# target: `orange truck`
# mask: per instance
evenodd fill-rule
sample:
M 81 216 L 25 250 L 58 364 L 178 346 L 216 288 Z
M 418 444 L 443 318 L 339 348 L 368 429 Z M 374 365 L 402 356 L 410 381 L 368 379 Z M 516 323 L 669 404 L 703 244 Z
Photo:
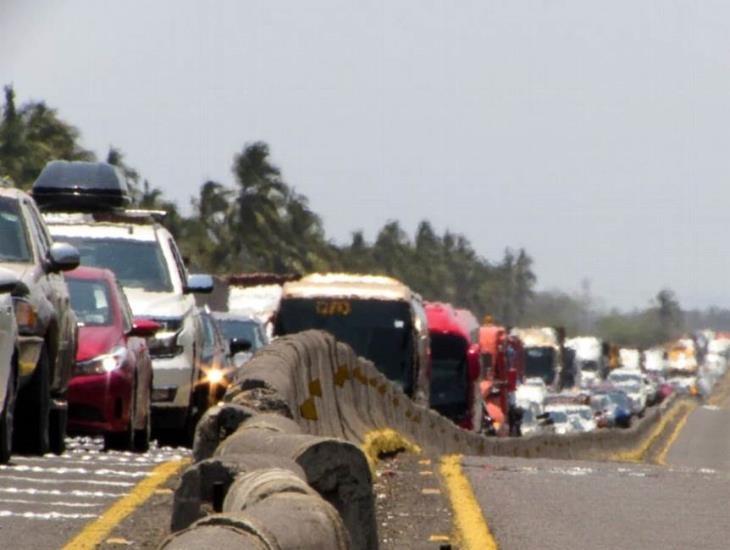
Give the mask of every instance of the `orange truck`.
M 525 356 L 524 347 L 519 337 L 510 334 L 509 329 L 493 324 L 488 317 L 479 329 L 479 343 L 481 364 L 486 375 L 480 386 L 486 412 L 488 417 L 485 426 L 487 432 L 496 435 L 506 435 L 514 433 L 516 421 L 509 419 L 517 412 L 513 409 L 514 395 L 518 383 L 523 382 L 525 366 Z

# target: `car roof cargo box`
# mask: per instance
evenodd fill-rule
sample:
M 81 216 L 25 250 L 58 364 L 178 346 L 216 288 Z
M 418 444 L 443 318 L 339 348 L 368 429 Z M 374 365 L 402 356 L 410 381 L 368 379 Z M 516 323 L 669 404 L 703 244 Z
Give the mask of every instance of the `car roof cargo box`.
M 130 198 L 125 177 L 119 168 L 110 164 L 98 162 L 66 161 L 51 161 L 46 165 L 33 185 L 31 193 L 40 208 L 47 211 L 84 212 L 106 211 L 123 207 L 130 203 Z

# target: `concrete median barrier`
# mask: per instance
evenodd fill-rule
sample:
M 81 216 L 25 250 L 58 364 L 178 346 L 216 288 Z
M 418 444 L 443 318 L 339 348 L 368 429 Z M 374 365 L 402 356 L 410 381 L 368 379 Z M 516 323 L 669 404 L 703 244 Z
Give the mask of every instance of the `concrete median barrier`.
M 435 455 L 462 454 L 532 457 L 635 460 L 646 455 L 647 450 L 673 420 L 678 400 L 673 398 L 661 406 L 653 408 L 629 430 L 606 430 L 567 436 L 543 435 L 520 438 L 490 438 L 462 430 L 432 410 L 414 404 L 397 385 L 390 382 L 368 361 L 357 357 L 352 349 L 323 332 L 310 331 L 279 339 L 256 354 L 241 372 L 218 406 L 207 412 L 196 429 L 194 457 L 197 462 L 184 473 L 175 495 L 172 528 L 180 532 L 169 539 L 165 548 L 186 548 L 196 536 L 209 537 L 213 529 L 227 529 L 225 537 L 247 537 L 266 548 L 327 548 L 344 544 L 356 549 L 378 548 L 371 468 L 378 455 L 403 450 Z M 211 513 L 215 499 L 221 500 L 226 513 Z M 294 535 L 309 524 L 313 530 Z M 338 525 L 343 527 L 346 537 L 341 536 Z

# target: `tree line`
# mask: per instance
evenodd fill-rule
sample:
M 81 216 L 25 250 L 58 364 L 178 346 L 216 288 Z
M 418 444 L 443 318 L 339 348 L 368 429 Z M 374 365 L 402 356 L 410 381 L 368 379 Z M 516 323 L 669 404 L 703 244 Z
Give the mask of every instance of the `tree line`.
M 294 190 L 272 158 L 268 144 L 259 141 L 245 144 L 232 160 L 233 187 L 214 181 L 204 181 L 192 203 L 192 213 L 184 216 L 176 205 L 127 163 L 121 150 L 112 146 L 103 160 L 119 167 L 126 175 L 134 206 L 168 211 L 164 224 L 171 230 L 193 269 L 219 274 L 247 272 L 304 273 L 319 271 L 345 271 L 389 275 L 401 280 L 429 300 L 442 300 L 471 310 L 478 315 L 490 314 L 496 321 L 509 326 L 534 324 L 566 327 L 568 334 L 593 333 L 623 345 L 648 346 L 677 336 L 685 327 L 683 313 L 672 291 L 664 290 L 644 309 L 626 313 L 613 310 L 601 313 L 586 293 L 575 295 L 554 291 L 537 292 L 533 260 L 525 250 L 506 249 L 502 257 L 493 261 L 478 254 L 467 237 L 448 230 L 439 232 L 425 219 L 410 236 L 395 219 L 386 223 L 369 242 L 361 231 L 353 231 L 349 242 L 337 244 L 326 235 L 321 218 L 311 208 L 306 197 Z M 96 161 L 98 156 L 80 146 L 78 129 L 60 118 L 56 110 L 37 100 L 17 107 L 13 88 L 6 85 L 0 132 L 0 175 L 21 189 L 29 189 L 47 162 L 55 159 Z M 730 318 L 730 314 L 715 310 L 711 319 Z M 701 318 L 700 312 L 694 312 L 692 320 Z

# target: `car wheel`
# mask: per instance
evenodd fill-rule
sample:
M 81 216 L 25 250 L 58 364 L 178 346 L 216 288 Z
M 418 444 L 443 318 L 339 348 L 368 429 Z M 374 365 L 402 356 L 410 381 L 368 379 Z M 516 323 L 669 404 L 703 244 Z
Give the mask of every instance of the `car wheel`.
M 134 450 L 138 452 L 146 452 L 149 450 L 151 435 L 151 415 L 149 399 L 148 398 L 145 408 L 144 406 L 145 414 L 145 418 L 144 427 L 134 431 Z
M 67 429 L 68 417 L 68 408 L 63 408 L 61 409 L 52 409 L 50 412 L 49 435 L 50 445 L 50 451 L 56 455 L 60 455 L 64 453 L 66 449 L 66 445 L 65 441 Z
M 15 407 L 17 388 L 17 360 L 14 356 L 10 371 L 10 374 L 7 385 L 7 392 L 2 413 L 0 416 L 0 464 L 6 464 L 10 459 L 12 451 L 13 435 L 13 420 Z
M 14 431 L 16 448 L 21 452 L 39 455 L 43 455 L 49 452 L 50 448 L 49 428 L 50 420 L 50 389 L 49 385 L 50 363 L 47 346 L 44 345 L 35 370 L 29 384 L 19 392 L 15 418 L 16 425 Z
M 104 432 L 104 450 L 116 450 L 123 451 L 134 450 L 135 434 L 136 400 L 133 392 L 130 407 L 129 418 L 126 429 L 120 432 Z

